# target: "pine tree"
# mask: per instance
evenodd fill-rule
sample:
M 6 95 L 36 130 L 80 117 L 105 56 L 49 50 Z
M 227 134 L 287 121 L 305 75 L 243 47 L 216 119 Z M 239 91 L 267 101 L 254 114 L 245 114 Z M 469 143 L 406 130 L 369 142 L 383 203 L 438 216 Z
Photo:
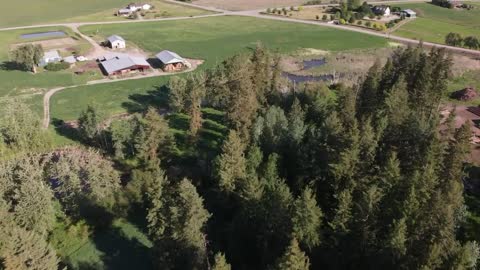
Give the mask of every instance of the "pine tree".
M 226 106 L 226 116 L 232 128 L 238 131 L 242 138 L 249 138 L 249 130 L 257 113 L 259 106 L 257 95 L 252 79 L 251 63 L 246 55 L 237 55 L 225 62 L 225 67 L 228 78 L 228 83 L 227 83 L 230 94 Z
M 2 255 L 4 265 L 6 270 L 28 269 L 35 270 L 50 270 L 58 268 L 59 260 L 54 249 L 47 243 L 43 237 L 31 231 L 27 231 L 21 228 L 13 228 L 11 234 L 7 248 Z
M 211 216 L 204 207 L 203 198 L 198 194 L 194 185 L 188 179 L 184 179 L 172 189 L 159 195 L 159 188 L 158 183 L 155 191 L 152 190 L 152 196 L 157 196 L 151 202 L 153 207 L 149 210 L 148 216 L 149 224 L 149 230 L 155 242 L 155 248 L 158 260 L 156 265 L 158 269 L 176 269 L 180 268 L 193 269 L 204 269 L 206 262 L 206 242 L 205 235 L 203 231 L 207 221 Z M 164 199 L 159 199 L 164 193 Z
M 159 156 L 162 152 L 165 156 L 173 145 L 173 139 L 169 129 L 167 121 L 153 108 L 149 108 L 144 118 L 140 120 L 139 126 L 136 132 L 135 144 L 135 148 L 137 152 L 137 157 L 147 166 L 155 166 L 161 161 Z
M 309 187 L 305 188 L 300 197 L 295 200 L 293 207 L 292 219 L 293 227 L 293 231 L 296 238 L 298 238 L 299 242 L 305 245 L 307 248 L 312 249 L 320 244 L 320 232 L 323 214 L 321 210 L 318 206 L 314 195 L 312 190 Z
M 197 76 L 189 78 L 187 82 L 187 98 L 185 103 L 186 111 L 190 117 L 189 130 L 189 136 L 194 140 L 195 140 L 202 125 L 202 120 L 201 105 L 202 99 L 205 94 L 205 79 L 203 75 L 197 75 Z
M 293 238 L 290 243 L 290 244 L 284 254 L 279 260 L 277 264 L 276 269 L 281 270 L 309 270 L 310 266 L 309 258 L 305 254 L 300 248 L 297 239 Z
M 222 153 L 217 159 L 215 163 L 216 165 L 216 172 L 218 180 L 218 184 L 220 189 L 225 192 L 230 193 L 235 191 L 239 182 L 240 181 L 246 178 L 246 160 L 244 155 L 245 147 L 242 141 L 235 130 L 231 130 L 226 141 L 224 143 L 222 147 Z
M 174 76 L 169 80 L 168 84 L 169 94 L 168 93 L 169 101 L 169 106 L 172 111 L 178 113 L 180 113 L 186 110 L 187 90 L 187 82 L 184 78 L 176 76 Z
M 83 139 L 91 143 L 97 142 L 96 141 L 101 132 L 101 124 L 103 120 L 102 114 L 97 107 L 98 106 L 88 105 L 86 110 L 82 111 L 78 119 L 79 131 Z
M 212 270 L 231 270 L 231 266 L 227 263 L 225 256 L 223 253 L 217 253 L 215 256 L 214 260 L 214 264 L 212 268 Z

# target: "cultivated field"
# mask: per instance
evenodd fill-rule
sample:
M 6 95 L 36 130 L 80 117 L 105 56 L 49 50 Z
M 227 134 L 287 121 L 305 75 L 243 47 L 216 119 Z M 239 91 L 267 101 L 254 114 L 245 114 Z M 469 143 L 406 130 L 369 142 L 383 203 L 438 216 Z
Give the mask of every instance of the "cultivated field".
M 415 10 L 417 13 L 418 18 L 412 21 L 407 23 L 394 32 L 395 35 L 438 43 L 445 43 L 445 36 L 450 32 L 455 32 L 465 36 L 472 35 L 480 37 L 480 4 L 476 3 L 472 3 L 475 7 L 475 9 L 469 11 L 443 8 L 427 3 L 414 3 L 410 4 L 395 5 L 404 8 L 409 8 Z
M 194 1 L 195 4 L 210 7 L 214 7 L 222 9 L 235 11 L 242 10 L 246 10 L 259 9 L 271 7 L 271 8 L 276 7 L 294 6 L 301 5 L 309 1 L 307 0 L 198 0 Z M 326 0 L 323 2 L 327 3 L 330 2 Z
M 80 29 L 87 34 L 98 33 L 98 35 L 105 36 L 116 33 L 135 43 L 144 50 L 154 53 L 164 49 L 174 50 L 184 57 L 207 60 L 201 68 L 212 67 L 218 62 L 240 51 L 244 51 L 254 47 L 259 40 L 269 47 L 284 53 L 290 53 L 302 48 L 312 48 L 333 51 L 384 47 L 388 45 L 384 39 L 363 34 L 316 26 L 241 17 L 234 17 L 230 16 L 198 19 L 178 22 L 153 22 L 122 26 L 116 25 L 88 26 Z M 53 95 L 51 102 L 51 108 L 52 118 L 71 120 L 76 118 L 80 112 L 90 103 L 97 102 L 110 114 L 122 113 L 135 106 L 135 99 L 143 100 L 151 98 L 154 102 L 163 94 L 157 90 L 167 82 L 168 77 L 163 77 L 113 83 L 104 85 L 86 86 L 66 90 Z
M 17 0 L 15 1 L 2 1 L 2 8 L 0 11 L 0 28 L 18 26 L 22 26 L 60 22 L 102 21 L 115 20 L 125 20 L 125 17 L 117 17 L 113 16 L 114 12 L 119 9 L 132 2 L 131 0 L 84 0 L 80 1 L 76 0 Z M 168 3 L 159 0 L 147 1 L 145 2 L 154 4 L 160 17 L 187 16 L 205 14 L 209 12 L 201 10 Z

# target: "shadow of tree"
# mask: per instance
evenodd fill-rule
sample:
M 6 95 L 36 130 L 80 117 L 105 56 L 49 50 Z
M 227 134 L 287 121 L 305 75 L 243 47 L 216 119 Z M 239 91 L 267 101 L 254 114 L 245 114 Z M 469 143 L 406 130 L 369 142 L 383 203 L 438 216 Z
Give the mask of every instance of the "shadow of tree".
M 52 125 L 53 125 L 56 132 L 58 134 L 62 136 L 77 142 L 82 142 L 80 135 L 77 129 L 72 126 L 65 123 L 63 119 L 53 118 L 51 121 Z
M 129 239 L 118 227 L 111 227 L 105 230 L 98 231 L 93 235 L 93 240 L 98 250 L 104 253 L 102 260 L 104 265 L 104 269 L 151 269 L 153 268 L 149 254 L 150 249 L 144 245 L 136 238 Z
M 11 61 L 6 61 L 1 63 L 0 64 L 0 70 L 5 70 L 9 71 L 16 70 L 23 71 L 27 71 L 26 67 L 24 65 Z
M 145 94 L 134 94 L 129 96 L 130 101 L 122 103 L 122 107 L 126 109 L 130 113 L 144 112 L 149 106 L 160 108 L 168 108 L 168 88 L 165 86 L 158 86 L 153 90 L 149 91 Z

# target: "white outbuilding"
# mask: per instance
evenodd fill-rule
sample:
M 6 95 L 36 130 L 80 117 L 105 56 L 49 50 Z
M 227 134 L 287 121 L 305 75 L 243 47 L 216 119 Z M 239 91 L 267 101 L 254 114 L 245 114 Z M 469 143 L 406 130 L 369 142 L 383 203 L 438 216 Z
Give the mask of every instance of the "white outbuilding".
M 125 40 L 121 37 L 117 35 L 113 35 L 109 37 L 108 36 L 107 42 L 108 40 L 108 45 L 113 49 L 119 49 L 126 48 L 126 44 Z

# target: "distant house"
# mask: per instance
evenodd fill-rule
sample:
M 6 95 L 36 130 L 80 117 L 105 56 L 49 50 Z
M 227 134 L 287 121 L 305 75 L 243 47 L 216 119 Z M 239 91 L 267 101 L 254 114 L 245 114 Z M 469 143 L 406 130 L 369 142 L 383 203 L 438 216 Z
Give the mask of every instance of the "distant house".
M 402 10 L 401 13 L 403 15 L 407 18 L 416 18 L 416 12 L 414 12 L 414 11 L 410 9 L 405 9 L 407 10 Z
M 391 14 L 391 10 L 389 6 L 381 5 L 379 6 L 374 6 L 372 9 L 373 13 L 378 16 L 390 16 Z
M 117 35 L 113 35 L 107 38 L 108 44 L 112 49 L 119 49 L 124 48 L 126 47 L 126 43 L 124 39 L 121 37 Z
M 171 72 L 172 71 L 177 71 L 189 66 L 189 63 L 183 58 L 177 54 L 173 52 L 167 50 L 163 50 L 165 51 L 162 51 L 156 55 L 157 59 L 161 62 L 163 70 Z
M 132 3 L 128 5 L 127 8 L 128 9 L 132 12 L 135 12 L 141 10 L 149 10 L 153 7 L 149 4 L 141 3 Z
M 143 58 L 139 57 L 134 57 L 126 55 L 119 55 L 112 58 L 106 59 L 100 62 L 101 67 L 106 75 L 115 75 L 124 74 L 133 71 L 138 71 L 142 72 L 151 68 L 150 64 Z
M 120 16 L 127 16 L 131 14 L 133 12 L 129 9 L 124 9 L 126 8 L 122 9 L 121 9 L 117 11 L 117 15 Z
M 45 66 L 49 63 L 53 63 L 60 62 L 62 59 L 57 50 L 50 50 L 52 51 L 45 52 L 44 55 L 40 61 L 39 67 L 40 66 L 42 67 Z

